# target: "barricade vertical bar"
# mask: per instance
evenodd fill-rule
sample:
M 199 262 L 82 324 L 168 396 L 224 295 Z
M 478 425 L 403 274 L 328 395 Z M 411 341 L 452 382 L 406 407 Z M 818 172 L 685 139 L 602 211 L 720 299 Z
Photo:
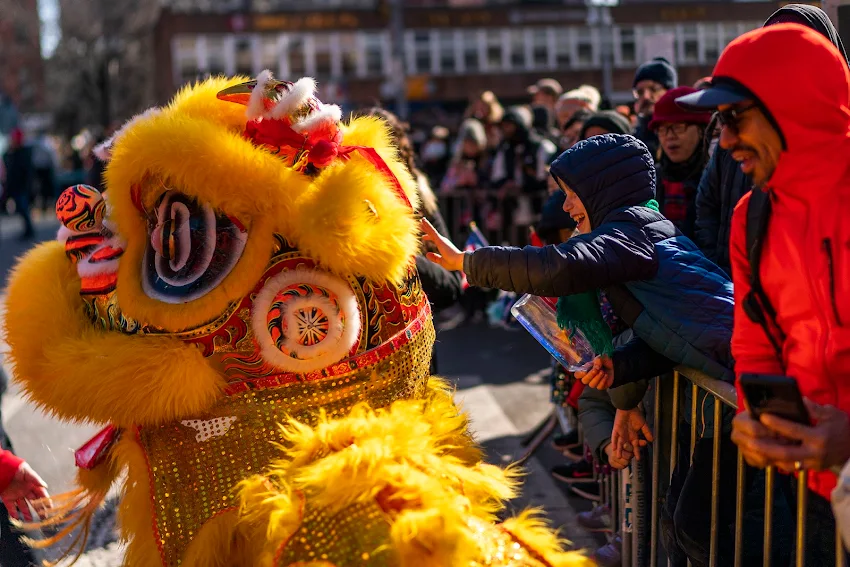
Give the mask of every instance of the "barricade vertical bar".
M 738 450 L 737 470 L 735 532 L 734 555 L 735 553 L 734 567 L 742 567 L 742 551 L 744 500 L 745 478 L 744 458 L 742 453 Z
M 691 422 L 690 454 L 690 461 L 692 464 L 696 440 L 697 432 L 697 400 L 699 392 L 698 386 L 696 384 L 692 384 Z
M 698 386 L 694 383 L 692 383 L 691 392 L 692 401 L 691 406 L 691 431 L 690 446 L 689 461 L 692 467 L 697 431 L 697 399 L 699 391 Z M 687 564 L 688 567 L 692 567 L 692 563 L 690 559 L 688 559 Z
M 659 484 L 660 450 L 661 442 L 659 429 L 660 425 L 660 413 L 661 397 L 660 393 L 661 381 L 661 377 L 656 377 L 654 381 L 655 392 L 654 399 L 654 408 L 653 431 L 655 438 L 652 448 L 653 453 L 652 472 L 651 505 L 650 548 L 650 567 L 657 567 L 658 529 L 658 503 L 659 497 L 658 490 Z
M 678 438 L 679 416 L 679 387 L 680 377 L 678 372 L 674 372 L 673 377 L 673 397 L 672 418 L 670 472 L 671 478 L 676 466 L 678 457 Z
M 718 518 L 719 496 L 719 471 L 720 447 L 721 425 L 722 418 L 721 414 L 722 406 L 720 399 L 713 396 L 714 408 L 712 474 L 711 524 L 710 533 L 709 563 L 710 567 L 717 567 L 718 532 L 717 528 Z
M 677 463 L 678 455 L 678 438 L 679 416 L 679 389 L 680 377 L 678 371 L 673 372 L 673 396 L 672 419 L 670 461 L 670 477 L 668 481 L 671 479 Z M 668 567 L 672 566 L 668 557 Z M 652 567 L 656 567 L 654 564 Z
M 806 522 L 807 514 L 808 486 L 808 471 L 802 470 L 798 472 L 797 503 L 796 555 L 796 567 L 804 567 L 805 563 Z
M 835 567 L 845 567 L 845 559 L 846 555 L 841 532 L 838 525 L 836 525 L 836 532 L 835 536 L 836 540 L 836 552 Z
M 764 526 L 763 567 L 770 567 L 771 563 L 772 539 L 773 506 L 774 502 L 774 485 L 775 471 L 774 467 L 768 467 L 765 472 L 766 476 L 765 485 L 765 494 Z

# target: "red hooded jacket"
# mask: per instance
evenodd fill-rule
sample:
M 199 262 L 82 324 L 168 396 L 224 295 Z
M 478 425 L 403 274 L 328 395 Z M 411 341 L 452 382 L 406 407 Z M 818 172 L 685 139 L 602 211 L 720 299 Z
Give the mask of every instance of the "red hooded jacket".
M 796 24 L 781 24 L 753 31 L 738 38 L 724 50 L 713 75 L 733 78 L 754 93 L 774 118 L 787 144 L 767 185 L 774 206 L 762 252 L 760 279 L 766 294 L 777 312 L 777 322 L 785 336 L 781 363 L 761 326 L 750 320 L 741 308 L 749 289 L 750 266 L 746 246 L 746 222 L 749 194 L 742 199 L 733 215 L 730 251 L 736 303 L 732 348 L 738 377 L 744 373 L 785 374 L 796 379 L 803 394 L 819 404 L 830 404 L 850 413 L 850 167 L 850 75 L 845 59 L 829 41 L 815 31 Z M 836 480 L 833 472 L 810 473 L 810 488 L 828 499 Z

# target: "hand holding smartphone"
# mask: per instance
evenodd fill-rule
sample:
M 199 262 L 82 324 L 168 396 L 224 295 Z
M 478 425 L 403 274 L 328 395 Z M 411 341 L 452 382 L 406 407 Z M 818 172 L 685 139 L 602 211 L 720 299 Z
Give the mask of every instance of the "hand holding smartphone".
M 762 414 L 769 413 L 790 421 L 806 425 L 811 425 L 811 419 L 804 402 L 796 380 L 782 375 L 752 374 L 743 374 L 740 379 L 740 384 L 749 407 L 750 412 L 754 419 L 758 420 Z

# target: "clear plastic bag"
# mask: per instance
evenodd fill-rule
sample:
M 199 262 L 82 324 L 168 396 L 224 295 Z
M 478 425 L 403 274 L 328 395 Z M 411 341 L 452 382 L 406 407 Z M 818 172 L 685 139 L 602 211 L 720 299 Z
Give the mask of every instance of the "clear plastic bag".
M 515 303 L 511 311 L 515 318 L 559 363 L 571 372 L 588 371 L 597 355 L 583 333 L 577 329 L 572 332 L 559 328 L 557 321 L 556 304 L 555 300 L 526 294 Z

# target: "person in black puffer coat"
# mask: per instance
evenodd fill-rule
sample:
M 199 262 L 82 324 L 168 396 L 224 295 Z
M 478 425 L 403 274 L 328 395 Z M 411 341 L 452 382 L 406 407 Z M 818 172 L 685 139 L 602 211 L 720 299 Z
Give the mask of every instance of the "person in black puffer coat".
M 697 243 L 708 258 L 724 270 L 728 274 L 732 274 L 729 255 L 729 244 L 732 214 L 737 202 L 752 189 L 752 181 L 749 176 L 743 173 L 738 162 L 734 160 L 729 152 L 717 146 L 706 167 L 699 182 L 696 198 L 696 211 L 695 238 Z

